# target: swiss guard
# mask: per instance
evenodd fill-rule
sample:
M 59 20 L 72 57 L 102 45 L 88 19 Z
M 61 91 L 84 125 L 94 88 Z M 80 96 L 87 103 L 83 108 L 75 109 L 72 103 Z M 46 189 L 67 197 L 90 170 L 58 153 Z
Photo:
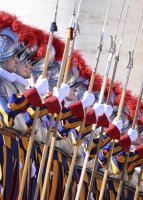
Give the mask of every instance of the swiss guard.
M 64 194 L 75 148 L 77 144 L 81 123 L 84 119 L 84 125 L 76 160 L 71 180 L 68 196 L 69 199 L 75 199 L 85 156 L 87 151 L 93 124 L 97 124 L 94 137 L 89 155 L 89 159 L 84 177 L 80 199 L 87 199 L 94 157 L 97 155 L 97 148 L 99 144 L 99 136 L 101 132 L 101 127 L 105 128 L 103 134 L 98 158 L 96 174 L 94 178 L 93 187 L 90 198 L 95 199 L 99 198 L 103 176 L 107 162 L 112 141 L 115 140 L 114 148 L 112 153 L 107 182 L 103 199 L 116 199 L 121 174 L 123 170 L 123 164 L 128 153 L 128 159 L 126 167 L 126 178 L 124 181 L 125 187 L 122 188 L 122 195 L 123 199 L 133 199 L 135 191 L 134 176 L 137 183 L 143 156 L 143 148 L 141 143 L 135 144 L 134 141 L 137 141 L 139 131 L 142 132 L 142 106 L 139 114 L 138 127 L 138 131 L 134 128 L 130 128 L 132 123 L 137 100 L 128 90 L 127 92 L 120 120 L 116 119 L 122 91 L 121 83 L 115 83 L 112 89 L 112 96 L 111 105 L 105 104 L 111 80 L 107 81 L 104 94 L 104 104 L 97 103 L 100 95 L 103 78 L 100 74 L 97 74 L 94 82 L 93 93 L 87 91 L 92 73 L 90 67 L 86 65 L 84 60 L 79 52 L 74 50 L 67 83 L 62 83 L 60 87 L 56 87 L 59 78 L 62 60 L 65 44 L 60 38 L 54 36 L 47 72 L 46 78 L 41 78 L 46 51 L 50 34 L 36 28 L 25 25 L 14 16 L 4 12 L 0 12 L 0 21 L 1 25 L 0 34 L 0 128 L 0 199 L 18 199 L 27 155 L 27 151 L 34 121 L 36 111 L 36 107 L 40 107 L 34 135 L 34 142 L 31 149 L 30 159 L 27 168 L 27 173 L 22 196 L 24 200 L 35 198 L 35 193 L 37 186 L 37 180 L 39 176 L 40 166 L 45 145 L 46 137 L 52 116 L 54 113 L 54 120 L 52 124 L 52 134 L 56 126 L 56 121 L 59 115 L 59 122 L 57 128 L 56 143 L 50 169 L 50 176 L 46 178 L 46 167 L 49 157 L 48 152 L 46 155 L 46 161 L 43 167 L 42 179 L 39 184 L 38 199 L 41 198 L 44 183 L 44 179 L 47 178 L 47 189 L 46 191 L 47 199 L 63 199 Z M 50 150 L 52 143 L 50 134 L 48 145 Z M 142 199 L 142 189 L 139 198 Z

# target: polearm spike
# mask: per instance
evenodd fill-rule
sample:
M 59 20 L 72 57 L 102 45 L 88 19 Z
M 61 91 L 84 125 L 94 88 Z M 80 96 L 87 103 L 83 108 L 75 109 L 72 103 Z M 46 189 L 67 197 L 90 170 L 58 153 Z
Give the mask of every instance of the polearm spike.
M 73 26 L 74 28 L 74 32 L 73 41 L 72 39 L 71 44 L 67 60 L 65 74 L 63 82 L 66 83 L 68 78 L 68 75 L 67 77 L 71 64 L 72 56 L 74 47 L 75 41 L 77 35 L 78 27 L 78 21 L 80 10 L 81 5 L 82 1 L 83 0 L 80 0 L 79 3 L 77 12 L 75 17 L 75 21 Z M 74 14 L 76 9 L 77 3 L 76 1 L 74 12 Z
M 112 91 L 114 81 L 117 67 L 118 66 L 120 51 L 122 42 L 122 38 L 123 40 L 125 30 L 126 24 L 128 13 L 129 8 L 130 4 L 130 1 L 132 0 L 128 0 L 128 4 L 125 17 L 124 25 L 123 29 L 119 43 L 116 53 L 115 58 L 115 63 L 113 68 L 113 72 L 110 85 L 107 98 L 107 102 L 105 103 L 110 104 L 111 91 Z
M 80 126 L 80 130 L 79 130 L 77 142 L 75 147 L 74 148 L 73 156 L 72 158 L 71 165 L 69 170 L 69 174 L 68 176 L 66 185 L 63 199 L 66 200 L 67 198 L 68 193 L 72 177 L 74 168 L 76 162 L 78 151 L 78 149 L 80 145 L 80 140 L 82 133 L 84 125 L 84 123 L 85 119 L 84 119 L 81 124 Z M 97 54 L 95 66 L 93 72 L 92 70 L 92 74 L 88 90 L 89 93 L 92 92 L 93 85 L 94 83 L 96 70 L 98 65 L 99 60 L 101 51 L 102 51 L 102 47 L 104 34 L 105 25 L 106 23 L 107 17 L 109 10 L 111 0 L 109 0 L 108 5 L 106 12 L 105 19 L 104 18 L 104 23 L 101 34 L 99 47 L 98 48 L 98 52 Z
M 58 8 L 59 0 L 57 0 L 55 12 L 54 19 L 52 23 L 51 24 L 49 38 L 47 47 L 46 52 L 45 60 L 44 63 L 44 67 L 42 75 L 43 78 L 45 78 L 47 73 L 47 69 L 48 67 L 50 54 L 53 40 L 54 32 L 57 31 L 57 26 L 56 22 L 57 18 L 57 14 Z
M 57 0 L 55 12 L 54 19 L 55 24 L 57 20 L 57 14 L 59 2 L 59 0 Z
M 111 37 L 111 44 L 110 48 L 109 53 L 107 64 L 105 71 L 105 73 L 104 78 L 105 76 L 108 77 L 111 64 L 113 56 L 115 52 L 116 48 L 116 39 L 118 31 L 119 26 L 121 19 L 123 11 L 123 10 L 125 3 L 126 0 L 124 0 L 122 6 L 120 14 L 117 25 L 114 37 L 114 39 L 112 35 Z M 99 103 L 102 103 L 105 89 L 106 85 L 106 83 L 102 82 L 105 84 L 102 84 L 101 93 L 101 95 L 99 97 Z
M 128 0 L 128 4 L 125 17 L 125 20 L 122 33 L 119 43 L 116 54 L 115 58 L 115 62 L 113 70 L 113 72 L 110 85 L 109 89 L 106 103 L 109 104 L 110 104 L 110 99 L 113 86 L 116 72 L 117 67 L 119 60 L 120 50 L 122 42 L 123 37 L 124 35 L 126 24 L 128 13 L 130 2 L 130 0 Z M 111 144 L 108 157 L 106 166 L 105 167 L 104 176 L 103 174 L 103 179 L 100 192 L 99 200 L 102 200 L 103 198 L 105 188 L 107 180 L 108 174 L 111 158 L 112 153 L 113 151 L 115 140 L 111 141 Z M 104 129 L 102 126 L 101 132 L 105 131 L 104 130 Z
M 124 0 L 122 6 L 118 22 L 115 33 L 114 38 L 114 40 L 112 35 L 111 37 L 111 44 L 109 52 L 108 59 L 106 67 L 103 81 L 99 98 L 98 103 L 102 103 L 104 97 L 104 93 L 108 77 L 111 64 L 113 56 L 115 52 L 116 44 L 116 39 L 121 18 L 125 2 L 125 0 Z M 89 143 L 87 149 L 85 156 L 85 157 L 81 174 L 79 183 L 77 192 L 76 197 L 75 199 L 78 200 L 80 195 L 81 190 L 84 177 L 86 171 L 86 167 L 88 162 L 89 157 L 92 143 L 93 142 L 94 134 L 95 130 L 97 126 L 97 124 L 93 124 L 92 126 L 92 130 L 91 131 Z M 102 139 L 102 135 L 100 135 L 99 142 L 97 148 L 97 152 L 96 157 L 94 163 L 96 167 L 98 156 L 100 149 Z M 95 174 L 95 171 L 92 170 L 92 175 L 94 178 Z M 90 199 L 90 196 L 88 196 L 88 199 Z
M 126 76 L 125 81 L 123 85 L 123 91 L 121 97 L 121 99 L 118 112 L 117 116 L 117 120 L 120 119 L 121 113 L 122 107 L 123 109 L 123 103 L 121 102 L 124 102 L 125 96 L 126 91 L 129 78 L 130 72 L 133 66 L 133 59 L 136 45 L 139 33 L 142 20 L 143 14 L 143 9 L 142 12 L 139 22 L 135 38 L 134 44 L 131 52 L 129 52 L 129 62 L 127 68 Z M 121 176 L 120 181 L 120 182 L 117 194 L 116 200 L 119 200 L 120 198 L 122 188 L 124 180 L 124 178 L 127 162 L 129 155 L 130 149 L 126 154 L 125 160 Z M 137 119 L 137 115 L 135 115 L 133 120 L 132 129 L 136 128 L 135 127 L 135 124 Z
M 111 2 L 111 0 L 109 0 L 108 3 L 106 12 L 103 25 L 101 32 L 99 45 L 97 51 L 95 60 L 95 64 L 92 70 L 92 74 L 91 79 L 94 81 L 90 82 L 90 85 L 89 90 L 92 91 L 93 86 L 94 82 L 97 69 L 100 57 L 102 50 L 104 36 L 105 28 L 107 20 L 107 17 L 108 15 Z
M 54 130 L 51 141 L 51 145 L 50 148 L 48 161 L 46 169 L 46 173 L 44 182 L 43 187 L 42 193 L 41 195 L 41 199 L 44 199 L 45 194 L 47 185 L 47 178 L 49 175 L 51 165 L 54 151 L 55 144 L 57 131 L 58 131 L 58 126 L 60 118 L 60 114 L 59 114 L 56 119 L 56 122 Z M 68 74 L 69 73 L 64 73 L 64 70 L 67 72 L 68 70 L 64 68 L 64 69 L 61 69 L 60 71 L 61 73 L 61 70 L 64 75 L 64 82 L 66 82 L 68 75 Z M 72 21 L 71 20 L 71 24 L 73 27 L 71 28 L 74 28 L 75 24 L 75 20 L 74 22 Z M 62 81 L 62 79 L 60 80 L 59 78 L 57 85 L 58 88 L 59 86 L 60 81 Z M 66 62 L 67 61 L 68 53 L 69 52 L 68 50 L 66 57 Z M 75 9 L 73 14 L 75 15 Z M 69 49 L 70 47 L 70 42 L 69 44 Z M 66 64 L 66 63 L 65 61 L 65 66 Z M 77 1 L 76 2 L 77 4 Z M 80 4 L 79 5 L 80 7 Z M 79 13 L 78 14 L 79 16 Z M 67 66 L 66 67 L 67 69 Z
M 35 114 L 32 128 L 31 135 L 29 141 L 27 152 L 26 156 L 25 163 L 22 176 L 22 180 L 21 181 L 19 193 L 18 200 L 22 200 L 23 193 L 24 189 L 25 182 L 28 168 L 28 164 L 30 161 L 30 157 L 31 153 L 34 140 L 35 133 L 37 120 L 38 119 L 39 111 L 40 108 L 37 107 L 35 111 Z M 57 31 L 57 27 L 56 22 L 58 6 L 59 0 L 57 0 L 56 9 L 55 13 L 54 22 L 52 22 L 50 30 L 50 34 L 48 42 L 48 49 L 47 47 L 45 58 L 44 65 L 43 69 L 42 78 L 45 78 L 46 76 L 47 71 L 47 67 L 49 63 L 49 60 L 51 49 L 53 38 L 54 32 Z

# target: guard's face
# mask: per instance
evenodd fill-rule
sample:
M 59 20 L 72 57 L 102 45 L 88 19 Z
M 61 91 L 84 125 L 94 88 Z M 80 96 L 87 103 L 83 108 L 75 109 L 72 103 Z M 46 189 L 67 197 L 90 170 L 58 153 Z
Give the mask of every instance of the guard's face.
M 26 69 L 26 79 L 27 79 L 31 78 L 32 70 L 32 65 L 30 63 L 26 63 L 25 65 Z
M 17 69 L 17 73 L 24 78 L 26 77 L 26 68 L 25 63 L 21 62 L 19 62 Z
M 29 79 L 31 76 L 32 72 L 32 68 L 31 64 L 29 64 L 21 62 L 21 63 L 18 64 L 18 66 L 17 71 L 19 75 L 26 79 Z
M 70 93 L 68 97 L 66 99 L 69 101 L 73 101 L 77 100 L 77 88 L 75 87 L 71 87 L 70 89 Z
M 18 65 L 18 61 L 16 57 L 12 57 L 14 58 L 10 58 L 10 59 L 6 61 L 6 65 L 7 71 L 12 72 L 16 72 L 17 67 Z

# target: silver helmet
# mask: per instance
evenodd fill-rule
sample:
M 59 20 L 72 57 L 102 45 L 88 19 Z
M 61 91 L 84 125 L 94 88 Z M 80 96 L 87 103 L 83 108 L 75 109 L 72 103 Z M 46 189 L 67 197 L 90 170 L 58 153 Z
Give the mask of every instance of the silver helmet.
M 61 65 L 59 64 L 62 64 L 57 62 L 55 63 L 54 63 L 48 66 L 48 73 L 49 83 L 51 86 L 51 88 L 55 87 L 57 83 L 59 76 Z M 70 87 L 76 86 L 75 85 L 75 83 L 77 79 L 79 74 L 76 66 L 74 65 L 70 71 L 68 75 L 68 79 L 67 84 L 71 86 Z
M 5 28 L 5 29 L 0 30 L 0 62 L 6 61 L 7 60 L 11 57 L 15 56 L 18 52 L 19 50 L 19 46 L 17 34 L 14 32 L 9 28 Z
M 39 59 L 35 60 L 32 62 L 31 63 L 33 67 L 32 69 L 33 79 L 34 77 L 34 82 L 36 82 L 38 78 L 42 73 L 43 71 L 44 59 L 42 58 L 43 59 Z
M 26 45 L 25 44 L 23 41 L 21 44 L 20 42 L 20 50 L 17 54 L 17 57 L 20 63 L 21 62 L 24 63 L 22 62 L 31 63 L 32 62 L 32 58 L 33 56 L 36 52 L 38 48 L 37 44 L 35 44 L 31 49 L 30 44 Z

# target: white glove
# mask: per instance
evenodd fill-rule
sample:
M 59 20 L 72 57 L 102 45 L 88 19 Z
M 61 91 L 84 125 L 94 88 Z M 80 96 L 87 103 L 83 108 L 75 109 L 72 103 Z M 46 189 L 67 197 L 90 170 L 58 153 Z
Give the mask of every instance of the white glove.
M 137 139 L 138 135 L 138 134 L 137 130 L 131 128 L 128 130 L 128 134 L 131 140 L 131 141 L 135 141 Z
M 0 67 L 0 77 L 2 77 L 9 81 L 10 82 L 14 82 L 16 80 L 15 76 L 11 73 Z
M 109 119 L 112 113 L 113 109 L 110 105 L 104 104 L 103 103 L 104 108 L 104 112 L 105 114 L 108 118 Z
M 40 75 L 35 85 L 35 87 L 37 90 L 38 93 L 40 93 L 38 94 L 42 96 L 48 93 L 49 89 L 49 85 L 48 80 L 47 78 L 42 79 Z
M 123 124 L 121 120 L 116 120 L 116 118 L 115 118 L 112 123 L 114 125 L 119 129 L 120 132 L 123 126 Z
M 104 107 L 103 104 L 95 103 L 93 107 L 93 108 L 95 112 L 96 116 L 100 116 L 103 115 L 104 111 Z
M 83 107 L 83 109 L 93 105 L 93 104 L 95 100 L 95 98 L 93 94 L 92 93 L 88 93 L 88 91 L 86 91 L 83 96 L 82 100 L 81 100 Z
M 68 84 L 62 83 L 61 85 L 61 89 L 64 93 L 64 98 L 68 97 L 70 94 L 70 86 Z
M 62 83 L 60 88 L 54 87 L 53 90 L 53 96 L 56 96 L 58 99 L 60 103 L 64 100 L 64 98 L 68 97 L 70 93 L 70 86 L 64 83 Z

